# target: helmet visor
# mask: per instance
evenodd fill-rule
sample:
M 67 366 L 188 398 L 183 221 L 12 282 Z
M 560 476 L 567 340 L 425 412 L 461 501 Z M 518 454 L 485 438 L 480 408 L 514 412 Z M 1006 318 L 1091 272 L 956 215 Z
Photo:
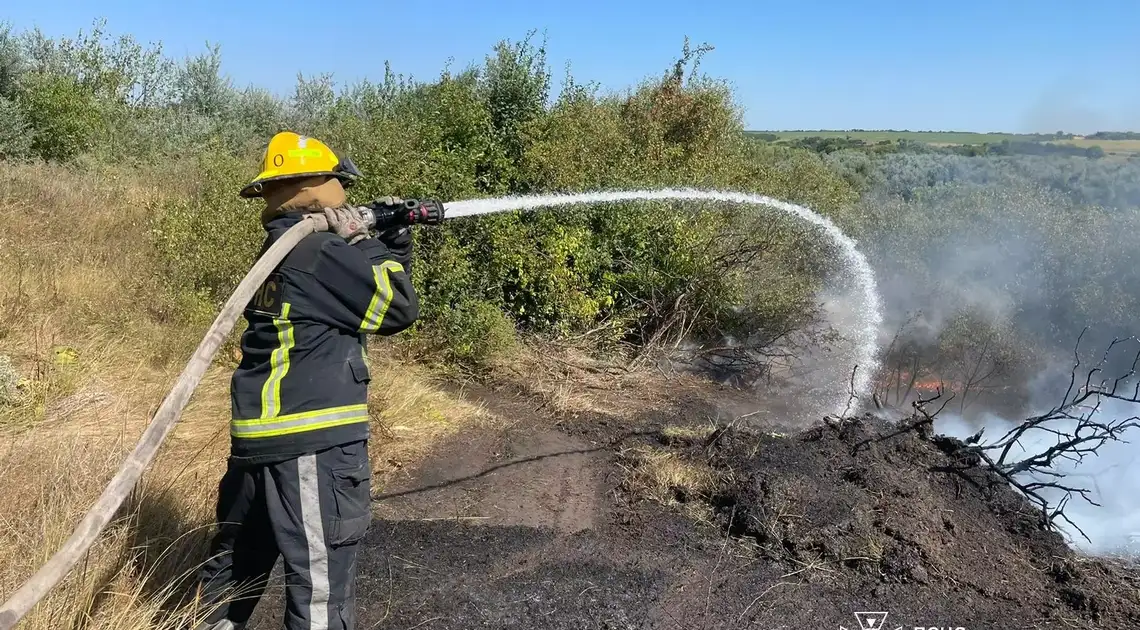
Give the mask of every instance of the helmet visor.
M 347 175 L 350 179 L 354 179 L 362 177 L 362 175 L 350 157 L 341 155 L 337 152 L 338 163 L 334 170 L 335 173 L 343 175 Z

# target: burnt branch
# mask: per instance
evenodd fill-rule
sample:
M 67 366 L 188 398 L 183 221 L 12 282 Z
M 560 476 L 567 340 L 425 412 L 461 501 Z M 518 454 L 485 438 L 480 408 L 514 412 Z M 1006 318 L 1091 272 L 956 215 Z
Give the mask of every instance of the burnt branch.
M 1058 404 L 1043 413 L 1026 419 L 992 442 L 970 447 L 987 467 L 1019 491 L 1040 509 L 1044 523 L 1052 528 L 1059 521 L 1067 522 L 1087 540 L 1087 536 L 1065 513 L 1065 508 L 1075 496 L 1099 507 L 1088 488 L 1066 482 L 1065 477 L 1078 476 L 1057 471 L 1058 463 L 1080 464 L 1110 442 L 1128 442 L 1122 438 L 1127 431 L 1140 426 L 1140 415 L 1115 416 L 1102 408 L 1106 400 L 1140 404 L 1140 382 L 1136 382 L 1136 370 L 1140 360 L 1140 348 L 1133 352 L 1130 368 L 1114 378 L 1103 378 L 1101 374 L 1113 348 L 1130 341 L 1140 345 L 1136 337 L 1112 340 L 1098 363 L 1088 368 L 1082 380 L 1077 376 L 1081 366 L 1079 343 L 1087 329 L 1078 338 L 1068 386 Z M 1027 449 L 1025 442 L 1043 436 L 1050 445 L 1031 451 Z
M 929 439 L 933 434 L 933 425 L 935 417 L 945 408 L 954 397 L 953 393 L 943 401 L 944 392 L 940 389 L 928 398 L 921 398 L 912 402 L 912 406 L 915 410 L 910 422 L 904 424 L 894 431 L 867 439 L 853 445 L 851 453 L 855 453 L 871 444 L 888 440 L 910 432 L 916 432 L 925 439 Z M 942 402 L 938 409 L 931 411 L 931 404 L 941 400 Z
M 856 392 L 854 383 L 858 368 L 857 363 L 852 370 L 849 382 L 849 397 L 844 410 L 836 419 L 841 421 L 849 417 L 853 404 L 858 400 L 858 396 Z
M 996 361 L 983 374 L 983 368 L 990 353 L 991 339 L 987 337 L 983 342 L 981 350 L 977 353 L 972 366 L 966 371 L 963 385 L 962 398 L 959 409 L 959 413 L 963 413 L 966 407 L 971 401 L 970 394 L 975 393 L 975 401 L 979 395 L 976 391 L 999 370 Z

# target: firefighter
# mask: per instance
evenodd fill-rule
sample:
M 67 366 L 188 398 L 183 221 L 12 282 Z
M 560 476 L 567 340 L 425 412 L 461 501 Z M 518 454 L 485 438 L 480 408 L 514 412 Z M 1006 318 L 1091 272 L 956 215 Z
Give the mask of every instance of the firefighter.
M 240 191 L 241 197 L 265 199 L 261 219 L 267 235 L 262 252 L 307 213 L 324 213 L 330 230 L 307 235 L 283 260 L 244 309 L 248 325 L 241 338 L 241 361 L 231 379 L 231 454 L 219 487 L 216 515 L 219 525 L 200 576 L 200 592 L 205 603 L 221 606 L 198 628 L 214 630 L 240 630 L 251 616 L 279 556 L 285 560 L 286 630 L 351 630 L 355 625 L 354 602 L 357 547 L 370 524 L 369 420 L 366 390 L 371 377 L 366 362 L 366 334 L 392 335 L 408 328 L 418 318 L 418 299 L 410 280 L 412 246 L 410 230 L 394 227 L 371 237 L 359 213 L 346 206 L 345 188 L 361 176 L 355 166 L 316 139 L 284 131 L 271 138 L 264 156 L 262 172 Z

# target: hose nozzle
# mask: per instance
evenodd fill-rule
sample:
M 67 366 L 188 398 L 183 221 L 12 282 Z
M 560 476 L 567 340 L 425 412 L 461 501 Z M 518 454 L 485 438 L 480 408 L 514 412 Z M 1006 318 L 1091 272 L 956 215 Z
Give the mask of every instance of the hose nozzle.
M 422 200 L 408 199 L 395 203 L 376 201 L 359 208 L 370 228 L 380 231 L 393 227 L 417 225 L 437 225 L 443 221 L 445 212 L 443 204 L 436 200 Z

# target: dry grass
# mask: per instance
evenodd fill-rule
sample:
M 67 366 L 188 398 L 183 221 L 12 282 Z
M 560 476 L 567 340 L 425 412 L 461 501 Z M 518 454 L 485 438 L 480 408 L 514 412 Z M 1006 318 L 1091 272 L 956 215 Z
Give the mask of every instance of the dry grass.
M 592 356 L 583 349 L 570 343 L 556 343 L 534 339 L 519 347 L 508 362 L 496 363 L 493 368 L 496 382 L 508 384 L 539 398 L 545 403 L 543 410 L 558 416 L 567 416 L 595 414 L 623 416 L 631 419 L 649 410 L 664 410 L 679 404 L 690 398 L 706 400 L 715 393 L 718 402 L 726 408 L 731 406 L 754 407 L 756 401 L 745 392 L 719 388 L 700 376 L 678 372 L 666 374 L 651 364 L 630 369 L 620 356 L 611 360 Z
M 0 407 L 0 463 L 7 477 L 0 495 L 0 598 L 6 598 L 60 547 L 136 441 L 215 314 L 197 313 L 177 321 L 161 320 L 155 314 L 167 311 L 159 284 L 149 274 L 145 218 L 163 195 L 183 194 L 190 178 L 177 172 L 141 177 L 130 173 L 44 166 L 15 166 L 0 162 L 0 270 L 0 353 L 9 356 L 21 379 L 15 401 Z M 219 356 L 183 413 L 182 418 L 124 510 L 82 562 L 19 626 L 31 630 L 184 628 L 190 617 L 201 614 L 186 597 L 210 536 L 216 490 L 228 450 L 228 383 L 233 358 Z M 378 484 L 466 422 L 493 422 L 491 415 L 432 386 L 421 371 L 380 357 L 375 348 L 372 356 L 373 460 Z
M 720 474 L 707 464 L 686 459 L 677 453 L 650 447 L 634 447 L 620 454 L 627 474 L 626 484 L 634 494 L 669 506 L 695 504 L 694 499 L 711 497 L 724 481 Z
M 717 428 L 715 424 L 711 423 L 701 427 L 669 426 L 663 428 L 660 432 L 661 437 L 669 444 L 683 444 L 685 445 L 703 442 L 710 438 Z

